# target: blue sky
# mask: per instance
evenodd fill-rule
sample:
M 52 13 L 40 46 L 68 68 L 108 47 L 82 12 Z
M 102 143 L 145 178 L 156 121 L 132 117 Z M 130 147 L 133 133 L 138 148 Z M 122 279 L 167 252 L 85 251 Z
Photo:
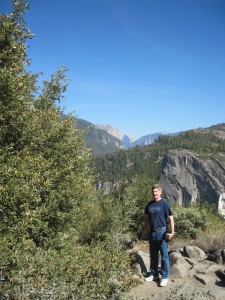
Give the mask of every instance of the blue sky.
M 206 127 L 219 123 L 225 122 L 225 0 L 37 0 L 29 0 L 30 6 L 25 18 L 27 25 L 36 36 L 29 42 L 29 56 L 32 60 L 31 67 L 32 71 L 37 72 L 42 71 L 47 78 L 56 71 L 59 66 L 64 65 L 69 69 L 67 75 L 70 81 L 66 100 L 61 103 L 66 107 L 66 112 L 73 112 L 78 117 L 89 121 L 95 124 L 108 124 L 135 138 L 160 131 L 169 132 L 176 132 L 201 127 Z M 0 12 L 9 12 L 11 0 L 1 0 L 0 7 Z

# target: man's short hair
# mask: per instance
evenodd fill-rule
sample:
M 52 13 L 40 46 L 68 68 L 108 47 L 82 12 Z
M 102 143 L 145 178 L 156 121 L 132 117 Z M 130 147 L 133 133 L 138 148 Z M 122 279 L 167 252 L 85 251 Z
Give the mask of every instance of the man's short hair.
M 155 189 L 157 189 L 162 192 L 162 189 L 161 185 L 157 184 L 155 184 L 152 186 L 152 190 Z

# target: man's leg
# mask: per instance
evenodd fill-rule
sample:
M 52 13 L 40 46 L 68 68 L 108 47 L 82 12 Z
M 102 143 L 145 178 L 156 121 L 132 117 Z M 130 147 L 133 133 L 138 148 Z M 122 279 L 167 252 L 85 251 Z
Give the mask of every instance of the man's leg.
M 155 277 L 157 277 L 159 275 L 158 270 L 159 253 L 159 249 L 157 240 L 153 239 L 153 237 L 151 233 L 150 234 L 149 244 L 150 246 L 150 273 Z
M 167 279 L 169 276 L 169 270 L 170 264 L 169 260 L 168 247 L 168 242 L 162 242 L 160 246 L 161 260 L 161 265 L 162 279 Z

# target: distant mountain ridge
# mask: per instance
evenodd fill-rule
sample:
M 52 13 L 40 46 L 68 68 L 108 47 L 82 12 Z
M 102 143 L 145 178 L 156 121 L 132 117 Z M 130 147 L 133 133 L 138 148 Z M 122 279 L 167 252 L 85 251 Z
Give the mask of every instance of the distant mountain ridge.
M 164 135 L 173 136 L 177 135 L 181 132 L 174 133 L 162 132 L 156 132 L 158 133 L 149 134 L 140 138 L 132 143 L 131 147 L 133 147 L 137 145 L 142 146 L 148 145 L 154 143 L 159 137 Z
M 160 132 L 149 134 L 141 137 L 136 140 L 133 140 L 135 139 L 131 137 L 122 133 L 119 129 L 115 128 L 114 129 L 111 125 L 105 124 L 95 124 L 96 127 L 100 129 L 104 130 L 113 136 L 119 139 L 123 142 L 124 148 L 127 149 L 137 146 L 137 145 L 142 146 L 148 145 L 153 143 L 160 137 L 158 136 L 167 135 L 173 136 L 174 135 L 177 135 L 181 132 L 176 133 Z
M 86 129 L 87 131 L 84 139 L 87 146 L 93 149 L 93 155 L 102 154 L 116 152 L 122 149 L 127 149 L 132 148 L 136 146 L 140 146 L 142 147 L 154 143 L 160 136 L 165 135 L 176 135 L 180 133 L 174 133 L 160 132 L 147 135 L 139 138 L 140 139 L 135 140 L 131 137 L 127 135 L 122 133 L 119 129 L 115 128 L 108 124 L 94 124 L 85 120 L 77 118 L 76 120 L 76 124 L 79 129 Z
M 79 118 L 75 118 L 78 129 L 86 129 L 87 131 L 84 138 L 86 145 L 93 150 L 94 155 L 116 152 L 122 149 L 127 149 L 132 148 L 136 146 L 140 146 L 142 147 L 154 143 L 159 137 L 164 135 L 173 136 L 177 135 L 181 132 L 176 133 L 160 132 L 149 134 L 141 137 L 136 140 L 132 137 L 122 133 L 119 129 L 115 128 L 108 124 L 94 124 L 88 121 Z
M 160 132 L 144 136 L 135 141 L 131 141 L 129 137 L 123 134 L 118 130 L 109 125 L 95 125 L 87 121 L 80 119 L 75 120 L 77 128 L 86 130 L 85 138 L 85 142 L 88 147 L 92 148 L 94 156 L 93 165 L 98 178 L 96 185 L 98 189 L 102 189 L 105 193 L 109 192 L 122 177 L 132 181 L 133 176 L 145 176 L 161 183 L 164 191 L 164 197 L 171 202 L 176 202 L 183 206 L 189 205 L 189 203 L 199 201 L 206 201 L 217 206 L 220 195 L 225 191 L 225 123 L 214 125 L 207 128 L 200 128 L 192 129 L 178 133 L 174 133 Z
M 86 145 L 93 150 L 93 154 L 96 155 L 117 152 L 121 150 L 125 150 L 138 146 L 143 147 L 155 143 L 160 137 L 167 136 L 176 136 L 182 133 L 182 131 L 174 133 L 164 132 L 158 132 L 146 135 L 139 138 L 135 140 L 131 137 L 121 132 L 119 129 L 115 128 L 108 124 L 94 124 L 85 120 L 79 118 L 75 118 L 78 129 L 84 129 L 87 131 L 84 138 Z M 203 128 L 189 129 L 191 130 L 202 133 L 209 130 L 209 129 L 219 136 L 224 139 L 225 138 L 225 134 L 223 130 L 221 132 L 221 124 L 216 124 L 218 125 L 213 125 L 207 129 L 208 128 Z
M 106 131 L 113 136 L 121 140 L 123 139 L 123 134 L 119 129 L 115 128 L 110 125 L 106 124 L 96 124 L 94 125 L 98 128 Z
M 125 149 L 127 149 L 131 147 L 134 140 L 135 139 L 131 137 L 122 133 L 119 129 L 115 128 L 108 124 L 95 124 L 96 127 L 100 129 L 104 130 L 109 134 L 121 140 L 123 144 Z

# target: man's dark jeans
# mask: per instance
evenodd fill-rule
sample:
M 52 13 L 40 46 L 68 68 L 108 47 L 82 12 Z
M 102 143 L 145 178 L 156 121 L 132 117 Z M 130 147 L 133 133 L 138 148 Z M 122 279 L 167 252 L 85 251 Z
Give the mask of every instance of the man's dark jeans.
M 161 255 L 161 267 L 162 279 L 164 279 L 168 278 L 169 274 L 169 267 L 170 265 L 168 251 L 168 242 L 162 240 L 166 230 L 162 230 L 154 232 L 150 232 L 149 238 L 150 250 L 150 273 L 154 276 L 158 276 L 159 272 L 158 268 L 159 258 L 159 251 Z

